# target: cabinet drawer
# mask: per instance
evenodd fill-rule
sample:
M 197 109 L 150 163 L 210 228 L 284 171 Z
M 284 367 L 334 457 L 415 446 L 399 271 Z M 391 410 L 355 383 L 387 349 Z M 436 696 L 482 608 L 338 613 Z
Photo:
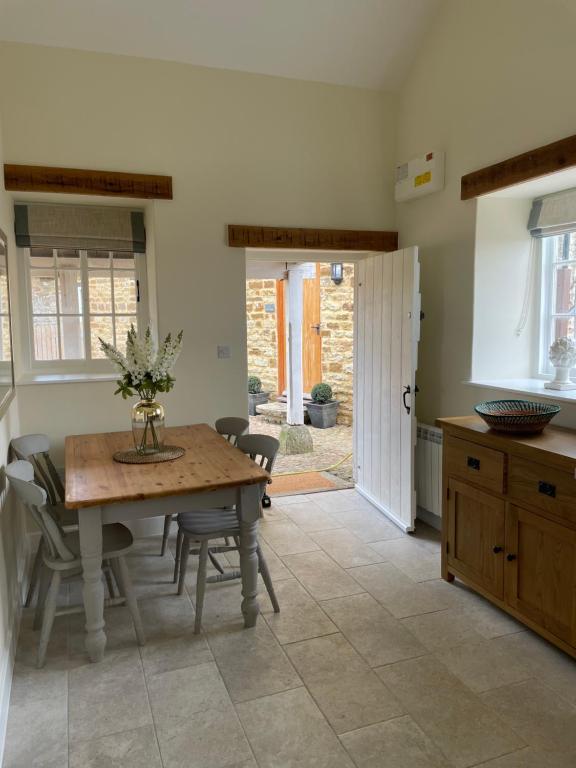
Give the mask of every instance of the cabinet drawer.
M 576 523 L 576 480 L 573 474 L 523 459 L 511 456 L 509 470 L 509 494 L 512 499 L 523 501 L 533 506 L 562 518 Z
M 445 456 L 445 468 L 448 475 L 472 482 L 474 484 L 499 493 L 504 493 L 505 459 L 505 453 L 458 438 L 448 437 L 444 446 Z

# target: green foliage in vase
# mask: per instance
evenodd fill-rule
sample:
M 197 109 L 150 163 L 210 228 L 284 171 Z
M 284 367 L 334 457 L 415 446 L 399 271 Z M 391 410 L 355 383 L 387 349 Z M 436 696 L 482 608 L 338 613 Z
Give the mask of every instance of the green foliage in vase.
M 169 392 L 173 387 L 175 382 L 172 371 L 181 351 L 183 331 L 179 332 L 175 338 L 169 333 L 158 347 L 154 344 L 150 328 L 147 328 L 143 338 L 139 337 L 133 324 L 127 334 L 126 352 L 125 356 L 115 347 L 99 337 L 101 348 L 122 375 L 117 382 L 118 388 L 114 394 L 121 394 L 124 399 L 138 394 L 140 399 L 153 400 L 158 392 Z
M 251 394 L 258 394 L 262 392 L 262 384 L 261 379 L 257 376 L 252 375 L 248 377 L 248 392 Z
M 322 383 L 318 383 L 312 388 L 311 393 L 311 397 L 313 401 L 318 404 L 325 404 L 333 400 L 333 393 L 332 389 L 329 384 Z

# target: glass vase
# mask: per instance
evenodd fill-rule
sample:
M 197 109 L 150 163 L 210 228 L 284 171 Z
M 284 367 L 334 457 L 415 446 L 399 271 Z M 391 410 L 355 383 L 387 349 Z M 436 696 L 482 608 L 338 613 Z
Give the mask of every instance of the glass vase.
M 135 448 L 140 455 L 148 455 L 158 453 L 164 448 L 164 438 L 165 416 L 163 406 L 154 400 L 143 399 L 133 406 L 132 413 L 132 429 Z

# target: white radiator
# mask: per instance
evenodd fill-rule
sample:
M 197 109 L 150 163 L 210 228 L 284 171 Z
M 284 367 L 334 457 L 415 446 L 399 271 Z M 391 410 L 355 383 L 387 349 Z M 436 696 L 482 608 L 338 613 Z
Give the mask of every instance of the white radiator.
M 423 424 L 418 424 L 417 431 L 416 460 L 416 482 L 417 506 L 422 509 L 440 518 L 442 513 L 442 431 L 438 428 Z

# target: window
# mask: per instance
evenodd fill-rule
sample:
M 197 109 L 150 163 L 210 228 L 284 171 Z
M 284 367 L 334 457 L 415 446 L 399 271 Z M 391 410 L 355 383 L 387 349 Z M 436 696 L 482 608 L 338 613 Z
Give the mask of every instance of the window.
M 540 374 L 551 374 L 555 371 L 548 358 L 549 347 L 556 338 L 567 336 L 576 342 L 576 231 L 540 238 L 542 262 L 541 330 L 540 357 Z
M 146 303 L 140 300 L 145 288 L 145 254 L 97 250 L 75 250 L 58 248 L 32 247 L 26 250 L 27 281 L 30 336 L 31 368 L 56 371 L 71 370 L 109 370 L 109 365 L 100 349 L 98 338 L 102 338 L 122 348 L 125 344 L 126 334 L 132 323 L 138 328 L 147 327 Z

